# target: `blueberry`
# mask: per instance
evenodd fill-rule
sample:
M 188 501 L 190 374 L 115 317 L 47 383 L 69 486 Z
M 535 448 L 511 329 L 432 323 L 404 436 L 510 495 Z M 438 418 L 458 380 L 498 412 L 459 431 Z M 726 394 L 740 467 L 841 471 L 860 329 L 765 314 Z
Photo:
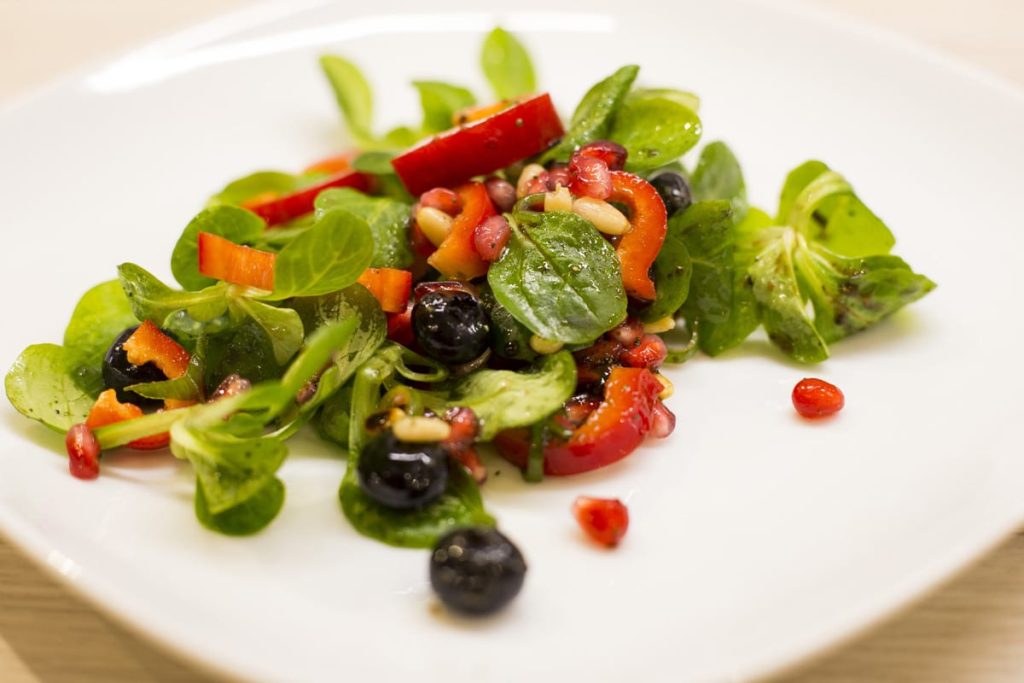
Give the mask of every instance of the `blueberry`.
M 468 291 L 443 289 L 431 292 L 423 296 L 413 308 L 412 325 L 415 337 L 423 351 L 432 358 L 447 365 L 459 365 L 475 359 L 487 349 L 490 326 L 487 315 L 479 299 Z
M 458 528 L 444 535 L 435 545 L 430 560 L 430 581 L 435 591 L 446 606 L 458 612 L 474 615 L 493 613 L 506 605 L 519 593 L 523 584 L 527 567 L 521 552 L 508 538 L 492 528 Z
M 448 479 L 448 458 L 446 452 L 439 443 L 412 443 L 399 441 L 391 430 L 386 430 L 365 444 L 360 454 L 357 469 L 357 474 L 360 487 L 370 498 L 386 507 L 399 510 L 407 510 L 421 508 L 435 501 L 444 493 Z
M 125 387 L 135 384 L 167 380 L 166 376 L 155 364 L 148 362 L 140 366 L 130 363 L 123 347 L 124 342 L 134 333 L 137 327 L 133 327 L 125 330 L 120 334 L 105 354 L 102 366 L 102 375 L 105 386 L 114 389 L 120 402 L 133 403 L 144 409 L 156 408 L 162 405 L 161 400 L 147 399 L 133 392 L 125 391 Z
M 673 214 L 686 210 L 693 202 L 692 192 L 688 182 L 681 174 L 674 172 L 664 172 L 649 180 L 664 202 L 667 213 L 670 218 Z

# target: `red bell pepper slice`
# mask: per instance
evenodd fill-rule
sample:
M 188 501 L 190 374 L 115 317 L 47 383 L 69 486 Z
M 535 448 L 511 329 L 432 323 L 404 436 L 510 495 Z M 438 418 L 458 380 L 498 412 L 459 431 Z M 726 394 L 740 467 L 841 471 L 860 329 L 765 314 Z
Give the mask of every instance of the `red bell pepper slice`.
M 257 197 L 257 201 L 244 202 L 242 206 L 263 218 L 270 227 L 293 220 L 314 210 L 314 201 L 319 193 L 329 188 L 348 187 L 365 192 L 370 188 L 371 177 L 364 173 L 345 170 L 316 184 L 279 197 L 268 199 Z
M 476 176 L 490 173 L 544 150 L 564 135 L 564 129 L 548 94 L 544 93 L 514 104 L 486 118 L 449 130 L 414 147 L 392 160 L 392 166 L 411 194 L 418 195 L 434 187 L 450 187 Z
M 631 228 L 619 241 L 616 251 L 620 261 L 624 286 L 628 295 L 640 300 L 650 301 L 656 298 L 655 286 L 650 276 L 649 271 L 663 244 L 667 231 L 667 214 L 662 200 L 653 186 L 645 180 L 633 174 L 622 171 L 612 171 L 611 175 L 613 190 L 609 200 L 623 203 L 629 208 Z
M 92 430 L 115 423 L 137 418 L 144 414 L 140 407 L 130 403 L 122 403 L 118 401 L 115 390 L 109 389 L 101 393 L 89 413 L 85 423 L 89 430 Z M 166 447 L 170 441 L 170 436 L 167 432 L 141 438 L 129 443 L 129 447 L 142 450 L 150 450 Z
M 456 191 L 462 201 L 463 208 L 454 220 L 449 234 L 437 249 L 428 257 L 427 262 L 437 270 L 446 278 L 458 280 L 469 280 L 484 275 L 488 268 L 488 263 L 481 258 L 474 245 L 475 228 L 488 217 L 496 214 L 485 187 L 482 183 L 474 182 L 459 187 Z
M 151 322 L 147 320 L 140 325 L 136 330 L 123 344 L 123 348 L 126 353 L 127 360 L 134 365 L 143 365 L 148 362 L 154 363 L 164 374 L 168 379 L 174 379 L 182 376 L 187 372 L 190 360 L 190 353 Z
M 384 313 L 399 313 L 404 311 L 408 304 L 412 288 L 412 275 L 411 271 L 389 268 L 367 268 L 356 281 L 368 289 L 378 301 Z
M 203 275 L 234 284 L 272 291 L 274 286 L 274 268 L 276 260 L 276 254 L 236 244 L 218 235 L 201 231 L 198 236 L 198 269 Z
M 664 387 L 648 369 L 617 367 L 612 369 L 604 388 L 604 399 L 567 440 L 551 438 L 544 448 L 544 473 L 550 475 L 571 475 L 593 470 L 613 463 L 627 456 L 639 446 L 652 427 L 654 413 L 660 403 L 659 396 Z M 530 429 L 515 429 L 501 432 L 495 440 L 498 450 L 507 459 L 522 468 L 526 465 L 530 447 Z

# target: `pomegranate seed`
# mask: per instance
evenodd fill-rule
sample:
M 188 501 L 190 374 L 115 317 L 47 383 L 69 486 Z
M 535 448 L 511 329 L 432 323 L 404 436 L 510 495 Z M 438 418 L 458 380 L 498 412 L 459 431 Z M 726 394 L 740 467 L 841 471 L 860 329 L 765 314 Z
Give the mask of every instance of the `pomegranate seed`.
M 522 196 L 524 197 L 534 194 L 547 192 L 549 188 L 548 185 L 549 173 L 544 171 L 528 181 L 525 185 Z
M 627 348 L 635 346 L 644 333 L 642 323 L 635 319 L 628 319 L 607 333 L 608 337 L 620 343 Z
M 599 140 L 587 144 L 580 148 L 576 154 L 585 157 L 591 157 L 599 159 L 605 162 L 609 170 L 623 170 L 628 154 L 626 149 L 621 144 L 606 140 Z
M 101 450 L 98 442 L 92 430 L 84 422 L 71 427 L 67 434 L 65 444 L 69 459 L 69 469 L 71 474 L 77 478 L 85 480 L 89 480 L 97 478 L 99 474 L 99 462 Z
M 590 197 L 603 200 L 607 199 L 612 194 L 612 182 L 608 165 L 599 158 L 583 156 L 576 154 L 570 160 L 568 169 L 571 176 L 570 189 L 574 195 Z
M 451 216 L 455 216 L 462 211 L 462 202 L 459 196 L 452 190 L 442 187 L 438 187 L 427 191 L 421 195 L 419 202 L 419 206 L 435 208 Z
M 650 434 L 656 438 L 666 438 L 673 432 L 676 424 L 676 416 L 659 400 L 655 404 L 652 410 L 651 421 Z
M 503 251 L 511 235 L 511 230 L 508 222 L 502 215 L 496 215 L 488 218 L 476 227 L 474 233 L 474 247 L 483 260 L 491 262 L 496 261 Z
M 570 186 L 572 177 L 567 165 L 562 164 L 558 164 L 549 169 L 548 174 L 548 190 L 555 190 L 559 185 L 567 188 Z
M 222 381 L 210 396 L 210 402 L 215 401 L 223 398 L 235 396 L 251 389 L 252 385 L 250 381 L 242 377 L 236 373 L 232 373 L 224 378 Z M 315 384 L 313 389 L 315 393 Z
M 628 530 L 629 516 L 627 507 L 618 499 L 606 499 L 584 496 L 580 496 L 574 502 L 572 508 L 573 513 L 581 528 L 595 541 L 608 547 L 616 547 Z
M 651 334 L 644 334 L 634 346 L 627 349 L 622 356 L 622 363 L 629 367 L 654 369 L 662 364 L 667 356 L 667 348 L 664 342 L 659 336 Z
M 844 407 L 845 399 L 841 390 L 832 384 L 816 378 L 804 378 L 795 385 L 792 394 L 792 403 L 799 414 L 806 418 L 818 418 L 833 415 Z
M 506 180 L 499 178 L 490 178 L 484 183 L 489 197 L 497 212 L 502 213 L 511 211 L 514 206 L 516 199 L 516 191 L 514 186 Z

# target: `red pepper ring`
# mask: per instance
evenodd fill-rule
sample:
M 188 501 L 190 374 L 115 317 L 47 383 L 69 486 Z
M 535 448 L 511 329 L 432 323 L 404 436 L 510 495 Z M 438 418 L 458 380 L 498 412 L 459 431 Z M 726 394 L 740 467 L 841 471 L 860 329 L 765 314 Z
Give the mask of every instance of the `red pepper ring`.
M 623 203 L 629 208 L 631 229 L 620 239 L 616 251 L 620 261 L 624 286 L 627 294 L 638 300 L 651 301 L 656 298 L 655 286 L 649 272 L 663 244 L 667 231 L 667 214 L 663 201 L 653 186 L 645 180 L 633 174 L 622 171 L 611 171 L 613 189 L 609 200 Z
M 659 395 L 664 387 L 651 372 L 642 368 L 617 367 L 612 369 L 604 390 L 604 399 L 567 440 L 552 438 L 544 447 L 544 474 L 559 476 L 577 474 L 609 465 L 627 456 L 637 448 L 652 428 L 654 415 L 660 404 Z M 494 442 L 502 456 L 520 467 L 526 467 L 530 445 L 530 429 L 514 429 L 500 432 Z

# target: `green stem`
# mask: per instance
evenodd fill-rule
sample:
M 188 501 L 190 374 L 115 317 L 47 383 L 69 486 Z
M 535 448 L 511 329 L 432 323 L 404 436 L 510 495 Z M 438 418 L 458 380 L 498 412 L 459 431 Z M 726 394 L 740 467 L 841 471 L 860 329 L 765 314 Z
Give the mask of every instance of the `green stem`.
M 547 437 L 547 431 L 546 420 L 541 420 L 531 426 L 531 439 L 530 450 L 528 456 L 527 465 L 523 473 L 524 480 L 534 483 L 542 481 L 544 477 L 544 450 Z
M 94 434 L 103 450 L 119 447 L 141 438 L 167 432 L 173 424 L 187 415 L 193 409 L 189 408 L 180 408 L 150 414 L 137 418 L 116 423 L 95 429 Z

